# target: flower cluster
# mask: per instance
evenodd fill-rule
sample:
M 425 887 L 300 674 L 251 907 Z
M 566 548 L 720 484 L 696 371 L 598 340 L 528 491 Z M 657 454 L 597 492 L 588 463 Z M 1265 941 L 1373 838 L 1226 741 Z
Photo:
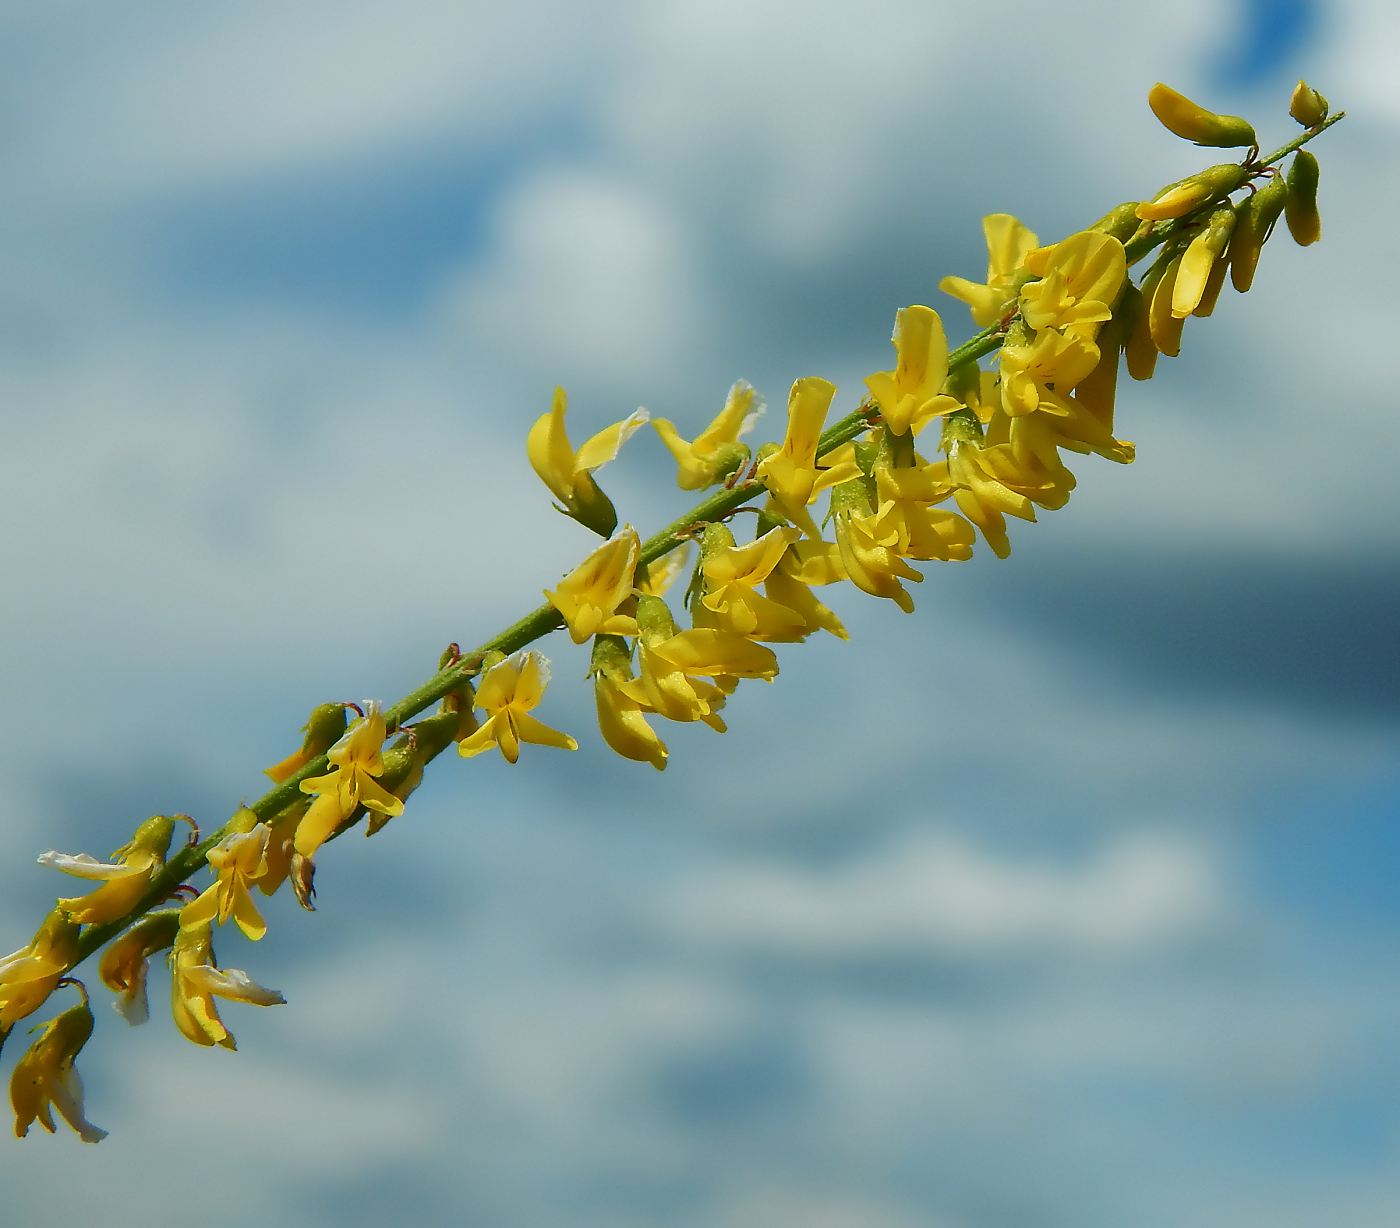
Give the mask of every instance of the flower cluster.
M 1009 214 L 984 218 L 989 260 L 985 282 L 947 276 L 940 289 L 965 303 L 981 332 L 951 352 L 940 315 L 919 303 L 895 313 L 893 369 L 870 374 L 858 408 L 828 427 L 836 386 L 815 375 L 794 381 L 782 439 L 751 450 L 741 438 L 758 423 L 764 401 L 746 381 L 735 382 L 715 419 L 690 442 L 671 421 L 638 411 L 572 447 L 563 389 L 527 434 L 526 455 L 562 512 L 606 539 L 544 595 L 548 603 L 469 655 L 450 644 L 431 679 L 396 705 L 325 703 L 311 711 L 301 749 L 265 771 L 276 786 L 205 839 L 189 816 L 152 816 L 107 860 L 46 850 L 40 864 L 100 884 L 87 894 L 60 899 L 28 944 L 0 960 L 0 1043 L 61 986 L 76 985 L 84 1000 L 50 1020 L 14 1068 L 10 1091 L 20 1137 L 35 1120 L 52 1132 L 51 1106 L 89 1143 L 105 1136 L 86 1120 L 74 1060 L 94 1029 L 86 989 L 67 974 L 101 948 L 99 974 L 128 1023 L 145 1022 L 150 959 L 166 951 L 175 1027 L 197 1045 L 235 1048 L 215 999 L 274 1006 L 283 996 L 216 962 L 213 931 L 231 922 L 254 942 L 268 932 L 256 899 L 288 887 L 305 910 L 314 910 L 315 860 L 322 848 L 362 822 L 370 836 L 401 814 L 431 761 L 453 744 L 464 759 L 495 749 L 515 765 L 525 744 L 575 750 L 578 742 L 535 717 L 551 677 L 549 660 L 528 644 L 557 629 L 588 650 L 600 732 L 618 755 L 664 770 L 669 754 L 654 721 L 699 722 L 724 733 L 723 711 L 742 681 L 773 681 L 780 669 L 774 645 L 800 642 L 820 632 L 848 639 L 842 620 L 813 590 L 844 583 L 913 612 L 908 583 L 924 579 L 914 564 L 968 560 L 980 540 L 1000 559 L 1011 553 L 1007 516 L 1025 521 L 1066 505 L 1075 486 L 1065 452 L 1131 463 L 1135 445 L 1115 437 L 1114 416 L 1119 363 L 1137 380 L 1151 378 L 1159 355 L 1178 355 L 1186 318 L 1211 315 L 1227 275 L 1239 292 L 1251 288 L 1261 250 L 1281 215 L 1299 245 L 1318 240 L 1317 159 L 1300 147 L 1330 124 L 1326 99 L 1300 81 L 1289 110 L 1306 132 L 1268 158 L 1259 158 L 1253 127 L 1240 117 L 1216 115 L 1160 84 L 1148 100 L 1163 125 L 1202 146 L 1249 149 L 1242 161 L 1219 164 L 1112 210 L 1094 225 L 1048 244 Z M 714 492 L 668 529 L 645 541 L 618 514 L 594 476 L 648 420 L 673 460 L 681 490 Z M 739 541 L 731 526 L 738 511 L 754 512 L 752 537 Z M 686 570 L 692 546 L 699 549 L 679 603 L 665 596 Z M 170 855 L 177 822 L 191 825 L 190 842 Z M 202 891 L 183 880 L 203 866 L 214 878 Z M 1153 262 L 1134 280 L 1133 268 L 1155 251 Z

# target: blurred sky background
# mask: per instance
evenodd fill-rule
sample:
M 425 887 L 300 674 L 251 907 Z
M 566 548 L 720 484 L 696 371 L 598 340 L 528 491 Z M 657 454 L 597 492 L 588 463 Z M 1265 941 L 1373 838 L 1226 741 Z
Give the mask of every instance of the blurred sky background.
M 955 340 L 973 329 L 937 279 L 985 269 L 980 216 L 1012 211 L 1050 241 L 1215 159 L 1162 130 L 1144 102 L 1157 79 L 1254 122 L 1267 149 L 1292 137 L 1287 95 L 1303 74 L 1351 116 L 1319 142 L 1324 242 L 1304 251 L 1279 232 L 1249 297 L 1230 292 L 1151 384 L 1120 387 L 1119 434 L 1139 444 L 1135 466 L 1076 457 L 1080 486 L 1068 508 L 1012 530 L 1012 559 L 928 567 L 913 616 L 848 590 L 830 596 L 853 635 L 785 648 L 777 685 L 744 684 L 727 711 L 731 733 L 670 726 L 667 773 L 612 757 L 594 728 L 584 650 L 549 640 L 556 678 L 540 714 L 584 747 L 439 762 L 401 820 L 326 850 L 314 917 L 279 896 L 264 943 L 221 934 L 220 959 L 287 994 L 286 1008 L 225 1007 L 241 1051 L 197 1050 L 173 1032 L 155 969 L 152 1025 L 128 1031 L 96 989 L 98 1030 L 81 1061 L 100 1148 L 64 1131 L 0 1143 L 4 1219 L 19 1226 L 478 1225 L 506 1228 L 1392 1228 L 1400 1218 L 1400 697 L 1394 213 L 1400 193 L 1400 17 L 1382 0 L 1046 4 L 1022 0 L 475 4 L 406 0 L 11 0 L 0 5 L 0 497 L 3 515 L 0 951 L 21 945 L 67 880 L 33 863 L 42 848 L 106 855 L 146 815 L 186 810 L 216 826 L 295 745 L 308 708 L 327 699 L 396 698 L 431 672 L 444 643 L 475 644 L 526 609 L 592 545 L 588 532 L 556 515 L 525 462 L 524 432 L 563 383 L 576 441 L 641 404 L 693 434 L 742 375 L 780 409 L 794 377 L 821 374 L 854 406 L 865 374 L 890 366 L 893 311 L 915 301 L 940 308 Z M 602 475 L 623 516 L 648 531 L 689 505 L 650 431 Z

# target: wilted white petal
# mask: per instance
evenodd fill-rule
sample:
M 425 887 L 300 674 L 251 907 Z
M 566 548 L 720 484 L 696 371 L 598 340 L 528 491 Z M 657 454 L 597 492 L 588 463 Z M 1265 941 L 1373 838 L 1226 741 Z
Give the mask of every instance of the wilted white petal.
M 147 867 L 103 863 L 86 854 L 69 855 L 52 850 L 47 850 L 38 856 L 38 864 L 57 869 L 74 876 L 90 880 L 111 880 L 146 872 Z

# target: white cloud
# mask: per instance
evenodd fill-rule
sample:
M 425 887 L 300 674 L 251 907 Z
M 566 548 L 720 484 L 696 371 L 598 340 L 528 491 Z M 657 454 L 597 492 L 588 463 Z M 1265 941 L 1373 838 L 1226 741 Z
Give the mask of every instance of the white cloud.
M 558 382 L 566 385 L 579 378 L 651 381 L 660 393 L 705 349 L 703 292 L 689 234 L 667 206 L 632 184 L 592 171 L 545 170 L 520 183 L 498 204 L 494 255 L 485 267 L 467 270 L 445 291 L 445 309 L 477 349 L 489 349 L 506 362 L 557 373 Z
M 1116 838 L 1081 866 L 1066 867 L 990 855 L 955 837 L 910 834 L 865 857 L 829 871 L 801 870 L 787 864 L 747 864 L 704 873 L 668 890 L 660 909 L 667 925 L 688 938 L 737 948 L 815 956 L 848 957 L 931 952 L 974 956 L 1038 948 L 1125 953 L 1161 945 L 1202 930 L 1216 920 L 1222 903 L 1215 864 L 1207 849 L 1178 837 L 1138 832 Z

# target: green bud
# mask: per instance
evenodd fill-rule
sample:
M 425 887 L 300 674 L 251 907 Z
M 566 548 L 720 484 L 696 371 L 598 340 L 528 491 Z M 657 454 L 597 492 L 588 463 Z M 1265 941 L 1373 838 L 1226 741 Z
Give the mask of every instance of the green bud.
M 164 816 L 153 816 L 138 827 L 129 843 L 114 851 L 113 858 L 118 859 L 140 850 L 152 852 L 163 862 L 166 858 L 173 835 L 176 818 Z
M 767 507 L 760 509 L 757 515 L 756 536 L 762 536 L 773 529 L 788 526 L 791 522 L 775 510 Z
M 1142 381 L 1152 378 L 1159 352 L 1152 340 L 1149 308 L 1158 285 L 1165 271 L 1167 262 L 1159 257 L 1143 278 L 1140 289 L 1135 290 L 1137 302 L 1135 321 L 1125 347 L 1125 364 L 1131 379 Z
M 616 682 L 629 680 L 632 676 L 631 665 L 631 652 L 624 637 L 612 634 L 601 634 L 594 636 L 589 676 L 602 676 Z
M 1243 147 L 1257 144 L 1255 132 L 1251 125 L 1241 117 L 1217 114 L 1209 111 L 1159 81 L 1149 93 L 1149 105 L 1161 123 L 1176 135 L 1192 141 L 1198 145 L 1212 147 Z
M 862 476 L 833 486 L 830 493 L 830 516 L 835 517 L 844 512 L 871 513 L 877 494 L 873 478 Z
M 1316 158 L 1306 150 L 1301 150 L 1294 157 L 1287 176 L 1288 188 L 1285 216 L 1288 228 L 1296 243 L 1305 247 L 1319 240 L 1321 232 L 1316 198 L 1319 179 L 1319 165 Z
M 969 398 L 980 394 L 982 370 L 976 361 L 960 363 L 949 371 L 945 388 L 946 393 L 966 404 Z
M 1283 176 L 1275 175 L 1249 198 L 1241 201 L 1235 206 L 1236 222 L 1228 250 L 1231 280 L 1235 289 L 1242 293 L 1248 291 L 1252 284 L 1262 246 L 1268 239 L 1287 200 L 1289 189 Z
M 1149 202 L 1140 203 L 1136 211 L 1137 217 L 1147 220 L 1160 220 L 1185 216 L 1211 201 L 1223 198 L 1240 186 L 1247 174 L 1244 167 L 1234 162 L 1216 165 L 1164 188 Z
M 258 815 L 251 809 L 245 806 L 239 809 L 231 818 L 226 826 L 225 830 L 231 834 L 248 834 L 261 821 Z
M 666 602 L 662 598 L 649 595 L 640 595 L 637 600 L 637 612 L 636 617 L 640 633 L 645 638 L 668 639 L 678 633 L 679 629 Z
M 612 502 L 590 477 L 583 475 L 575 486 L 573 494 L 565 510 L 568 515 L 604 538 L 610 538 L 617 527 L 617 514 Z
M 1306 128 L 1315 127 L 1326 119 L 1329 109 L 1327 99 L 1313 88 L 1308 86 L 1304 80 L 1300 79 L 1292 94 L 1289 111 L 1290 116 Z
M 318 706 L 312 710 L 304 730 L 306 735 L 303 745 L 303 751 L 309 759 L 317 757 L 329 750 L 345 733 L 347 722 L 347 710 L 343 704 L 327 703 Z
M 1113 237 L 1126 244 L 1136 232 L 1139 224 L 1138 209 L 1141 202 L 1133 201 L 1120 204 L 1087 229 Z

